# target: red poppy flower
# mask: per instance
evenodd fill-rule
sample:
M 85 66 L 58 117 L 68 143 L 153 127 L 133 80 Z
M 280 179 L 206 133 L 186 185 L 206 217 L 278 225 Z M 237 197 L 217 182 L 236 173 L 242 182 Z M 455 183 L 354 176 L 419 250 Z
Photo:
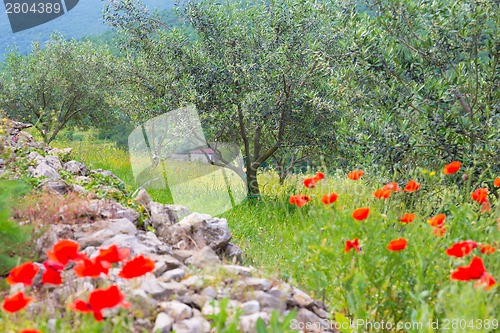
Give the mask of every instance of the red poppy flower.
M 155 266 L 154 261 L 142 255 L 140 255 L 127 262 L 123 267 L 119 274 L 120 277 L 127 279 L 129 279 L 142 276 L 143 275 L 154 270 Z
M 97 289 L 90 293 L 88 302 L 78 299 L 75 300 L 69 307 L 73 310 L 85 313 L 93 313 L 94 317 L 97 321 L 102 321 L 104 318 L 102 314 L 102 309 L 112 308 L 117 306 L 121 306 L 125 308 L 129 308 L 130 304 L 124 301 L 125 298 L 123 294 L 117 286 L 112 286 L 107 289 Z
M 360 252 L 360 246 L 358 238 L 353 239 L 355 240 L 347 240 L 346 243 L 345 248 L 345 252 L 349 252 L 350 250 L 354 248 L 357 252 Z
M 311 199 L 312 198 L 306 195 L 300 195 L 300 194 L 298 195 L 290 196 L 289 202 L 293 205 L 294 204 L 298 206 L 299 207 L 301 207 L 307 204 Z
M 385 190 L 390 190 L 396 192 L 402 191 L 401 190 L 398 185 L 398 183 L 394 182 L 389 182 L 382 188 Z
M 49 261 L 45 261 L 43 264 L 44 266 L 44 270 L 42 274 L 42 284 L 51 284 L 58 285 L 62 283 L 62 279 L 61 275 L 57 266 L 55 267 L 51 265 Z
M 461 242 L 458 242 L 452 245 L 451 247 L 446 250 L 446 254 L 449 256 L 460 257 L 467 255 L 472 252 L 472 250 L 478 246 L 477 242 L 471 241 L 465 241 Z
M 415 214 L 411 213 L 405 213 L 402 218 L 401 216 L 399 220 L 404 223 L 411 223 L 415 218 Z
M 105 261 L 101 261 L 94 259 L 83 258 L 76 266 L 75 264 L 74 270 L 75 274 L 79 277 L 86 277 L 97 278 L 103 273 L 107 276 L 111 264 Z
M 17 333 L 42 333 L 42 332 L 36 329 L 25 329 L 19 332 Z
M 494 183 L 493 183 L 495 187 L 500 187 L 500 177 L 497 177 L 494 181 Z
M 367 218 L 370 212 L 370 209 L 365 207 L 364 207 L 356 209 L 352 214 L 352 217 L 357 220 L 359 221 L 363 220 Z
M 480 211 L 481 213 L 485 212 L 489 212 L 491 211 L 491 207 L 489 202 L 487 201 L 486 201 L 481 204 L 481 209 Z
M 317 182 L 325 178 L 325 177 L 324 173 L 318 171 L 314 177 L 306 178 L 303 183 L 305 187 L 310 188 L 314 188 Z
M 405 187 L 404 191 L 407 192 L 414 192 L 418 190 L 420 188 L 421 184 L 416 182 L 415 180 L 410 180 Z
M 53 246 L 52 251 L 48 251 L 47 254 L 49 261 L 53 264 L 58 264 L 62 266 L 66 266 L 70 260 L 76 260 L 81 258 L 81 254 L 78 252 L 79 246 L 77 242 L 70 240 L 61 240 Z
M 480 188 L 475 191 L 471 193 L 471 195 L 472 199 L 480 204 L 482 204 L 488 201 L 487 199 L 488 195 L 488 189 L 486 188 Z
M 433 234 L 437 237 L 444 237 L 446 233 L 447 229 L 443 226 L 439 227 L 435 227 L 433 230 Z
M 349 172 L 346 176 L 352 180 L 356 180 L 360 179 L 364 172 L 363 170 L 356 170 Z
M 458 267 L 455 271 L 451 273 L 451 280 L 457 280 L 466 281 L 471 280 L 480 279 L 486 271 L 482 259 L 479 257 L 475 256 L 472 260 L 469 266 L 464 266 Z
M 496 284 L 496 282 L 494 278 L 487 272 L 486 271 L 476 283 L 475 286 L 477 288 L 483 286 L 486 291 L 488 290 Z
M 401 238 L 399 239 L 393 240 L 388 244 L 387 249 L 391 251 L 400 251 L 406 248 L 407 244 L 407 240 L 405 238 Z
M 460 168 L 461 167 L 461 163 L 458 161 L 454 161 L 444 167 L 443 172 L 446 175 L 452 174 L 457 172 Z
M 374 191 L 374 196 L 379 199 L 385 199 L 389 198 L 390 194 L 391 194 L 391 190 L 387 189 L 378 189 L 375 193 Z
M 338 197 L 338 194 L 334 193 L 329 193 L 331 194 L 324 195 L 322 198 L 322 202 L 326 205 L 331 204 L 337 201 Z
M 36 275 L 39 271 L 39 267 L 32 262 L 28 262 L 13 268 L 10 272 L 8 277 L 6 279 L 7 283 L 11 285 L 18 283 L 22 283 L 25 285 L 32 285 L 32 280 Z
M 28 297 L 23 293 L 25 292 L 18 292 L 18 293 L 10 297 L 6 297 L 3 302 L 2 307 L 5 311 L 12 313 L 19 311 L 26 307 L 32 300 L 32 298 Z
M 484 254 L 491 254 L 495 252 L 496 250 L 496 248 L 490 245 L 486 244 L 481 244 L 483 245 L 480 245 L 481 252 Z
M 323 179 L 325 178 L 325 174 L 322 172 L 317 172 L 315 177 L 318 181 Z
M 105 249 L 101 249 L 100 248 L 98 256 L 94 259 L 97 261 L 104 261 L 110 263 L 115 263 L 123 261 L 127 259 L 130 255 L 130 249 L 126 248 L 119 248 L 115 245 L 111 245 L 109 248 Z
M 430 225 L 434 227 L 438 227 L 438 228 L 443 226 L 446 219 L 446 215 L 444 214 L 439 214 L 435 216 L 428 219 L 427 221 Z
M 313 178 L 306 178 L 303 183 L 306 188 L 314 188 L 316 183 L 316 180 Z

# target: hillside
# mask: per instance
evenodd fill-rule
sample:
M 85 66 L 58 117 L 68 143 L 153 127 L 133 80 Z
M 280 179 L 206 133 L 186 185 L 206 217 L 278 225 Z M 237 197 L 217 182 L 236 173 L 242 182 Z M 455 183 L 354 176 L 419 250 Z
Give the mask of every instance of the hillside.
M 32 42 L 36 40 L 47 41 L 51 33 L 58 31 L 70 38 L 80 38 L 86 36 L 92 36 L 99 35 L 110 29 L 102 20 L 102 10 L 105 3 L 103 0 L 81 0 L 75 8 L 58 18 L 39 26 L 26 30 L 15 33 L 12 32 L 5 10 L 0 10 L 0 61 L 2 61 L 9 49 L 16 47 L 21 53 L 25 53 L 29 51 Z M 173 7 L 173 0 L 144 0 L 143 3 L 151 10 L 157 9 L 164 10 Z

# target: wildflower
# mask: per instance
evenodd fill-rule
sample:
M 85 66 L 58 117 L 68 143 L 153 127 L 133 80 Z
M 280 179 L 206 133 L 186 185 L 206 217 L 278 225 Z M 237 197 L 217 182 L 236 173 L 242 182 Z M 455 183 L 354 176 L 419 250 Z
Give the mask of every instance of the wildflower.
M 415 218 L 415 214 L 411 213 L 404 214 L 402 218 L 401 216 L 399 220 L 404 223 L 412 223 Z
M 443 172 L 446 175 L 452 174 L 457 172 L 460 168 L 461 167 L 461 163 L 458 161 L 454 161 L 444 167 Z
M 36 329 L 35 329 L 29 328 L 31 329 L 25 329 L 19 332 L 20 333 L 42 333 L 42 332 Z
M 473 200 L 479 203 L 480 204 L 484 204 L 482 203 L 489 201 L 487 200 L 488 194 L 488 189 L 486 188 L 480 188 L 471 193 L 472 200 Z
M 447 229 L 443 226 L 439 227 L 435 227 L 433 230 L 433 234 L 437 237 L 444 237 L 444 236 L 446 233 Z
M 356 209 L 352 214 L 352 217 L 357 220 L 359 221 L 363 220 L 367 218 L 370 212 L 370 209 L 365 207 L 364 207 Z
M 438 228 L 443 226 L 446 219 L 446 215 L 444 214 L 439 214 L 435 216 L 428 219 L 427 221 L 430 225 L 434 227 L 438 227 Z
M 7 121 L 7 118 L 3 118 L 2 121 L 4 123 L 8 122 Z
M 129 279 L 142 276 L 143 275 L 154 270 L 155 266 L 154 261 L 142 255 L 140 255 L 127 262 L 123 267 L 119 274 L 120 277 L 127 279 Z
M 432 177 L 437 173 L 434 171 L 433 171 L 429 173 L 429 176 Z
M 315 176 L 310 178 L 306 178 L 303 183 L 304 183 L 304 186 L 308 188 L 314 188 L 317 182 L 325 178 L 325 174 L 321 172 L 317 172 Z
M 358 238 L 353 239 L 355 240 L 347 240 L 346 243 L 345 248 L 345 252 L 349 252 L 350 250 L 354 248 L 357 252 L 360 252 L 360 246 Z
M 58 266 L 51 265 L 49 261 L 45 261 L 43 264 L 44 266 L 44 270 L 42 274 L 42 284 L 51 284 L 58 285 L 62 283 L 62 278 L 60 273 L 58 272 L 62 269 Z
M 338 194 L 334 193 L 327 194 L 322 197 L 322 202 L 326 205 L 331 204 L 337 201 L 338 197 Z
M 500 177 L 497 177 L 494 181 L 494 186 L 496 187 L 500 187 Z
M 26 307 L 32 300 L 32 298 L 28 297 L 23 293 L 25 292 L 18 292 L 18 293 L 10 297 L 6 297 L 3 302 L 2 307 L 5 311 L 12 313 L 19 311 Z
M 111 264 L 105 261 L 96 260 L 96 258 L 92 259 L 84 258 L 76 265 L 75 264 L 74 270 L 75 274 L 79 277 L 87 277 L 98 278 L 102 273 L 107 275 Z
M 398 183 L 394 182 L 389 182 L 381 189 L 386 190 L 390 190 L 394 192 L 398 192 L 402 190 L 399 188 Z
M 298 195 L 290 196 L 289 202 L 293 205 L 294 204 L 298 206 L 299 207 L 301 207 L 307 204 L 311 199 L 312 198 L 306 195 L 300 195 L 300 194 Z
M 483 245 L 480 245 L 481 252 L 484 254 L 491 254 L 495 252 L 496 250 L 496 248 L 490 245 L 486 244 L 481 244 Z
M 364 172 L 363 170 L 355 170 L 350 172 L 349 172 L 347 176 L 349 178 L 352 180 L 356 180 L 360 179 Z
M 22 283 L 25 285 L 32 285 L 32 279 L 35 277 L 39 270 L 38 266 L 31 262 L 28 262 L 13 268 L 10 272 L 9 275 L 6 279 L 7 283 L 11 285 L 18 283 Z
M 487 201 L 486 201 L 482 203 L 480 212 L 482 213 L 485 212 L 489 212 L 491 211 L 491 207 L 489 202 Z
M 450 278 L 453 280 L 467 281 L 472 280 L 477 280 L 481 279 L 488 280 L 488 285 L 493 281 L 494 285 L 494 280 L 489 274 L 484 278 L 485 273 L 487 273 L 482 260 L 480 257 L 475 256 L 472 260 L 469 266 L 459 266 L 456 270 L 452 272 Z
M 47 254 L 49 261 L 54 264 L 59 264 L 63 266 L 63 267 L 67 265 L 70 260 L 78 260 L 83 256 L 78 252 L 79 246 L 77 242 L 70 240 L 61 240 L 53 246 L 52 251 L 48 251 Z
M 109 248 L 105 249 L 101 249 L 100 248 L 98 256 L 94 259 L 96 259 L 96 261 L 105 261 L 109 263 L 115 263 L 123 261 L 127 259 L 130 255 L 130 249 L 126 248 L 119 248 L 115 245 L 111 245 Z
M 81 312 L 86 313 L 93 313 L 94 317 L 97 321 L 102 321 L 104 318 L 102 314 L 103 309 L 113 308 L 117 306 L 121 306 L 125 308 L 129 308 L 130 304 L 124 301 L 125 298 L 123 294 L 117 286 L 112 286 L 107 289 L 97 289 L 90 293 L 88 302 L 82 301 L 84 300 L 77 299 L 70 305 L 70 309 Z
M 411 192 L 409 193 L 416 191 L 420 188 L 421 184 L 416 182 L 415 180 L 410 180 L 405 187 L 404 191 L 407 192 Z
M 451 247 L 446 250 L 446 254 L 449 256 L 460 257 L 467 255 L 472 252 L 472 250 L 478 246 L 477 242 L 471 241 L 465 241 L 461 242 L 458 242 L 452 245 Z
M 391 190 L 387 189 L 378 189 L 375 193 L 374 191 L 374 196 L 379 199 L 385 199 L 389 198 L 390 194 L 391 194 Z
M 496 282 L 494 278 L 487 272 L 486 271 L 476 283 L 475 286 L 477 288 L 481 286 L 484 286 L 484 288 L 486 291 L 496 284 Z
M 391 251 L 400 251 L 406 248 L 407 244 L 407 240 L 405 238 L 401 238 L 399 239 L 393 240 L 388 244 L 387 249 Z

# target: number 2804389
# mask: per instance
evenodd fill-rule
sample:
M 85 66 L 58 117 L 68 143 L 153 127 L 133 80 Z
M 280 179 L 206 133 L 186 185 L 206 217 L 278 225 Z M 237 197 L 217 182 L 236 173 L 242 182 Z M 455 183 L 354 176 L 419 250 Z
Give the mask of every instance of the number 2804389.
M 12 3 L 9 2 L 5 3 L 6 9 L 6 14 L 50 14 L 54 13 L 57 14 L 63 11 L 60 3 L 42 3 L 44 2 L 36 3 L 22 3 L 18 2 Z

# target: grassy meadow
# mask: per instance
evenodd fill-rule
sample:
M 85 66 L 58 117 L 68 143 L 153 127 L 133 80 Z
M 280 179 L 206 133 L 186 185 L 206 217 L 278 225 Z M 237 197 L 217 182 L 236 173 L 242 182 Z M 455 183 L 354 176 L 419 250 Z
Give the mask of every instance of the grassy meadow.
M 499 251 L 482 250 L 487 245 L 496 248 L 499 240 L 500 206 L 494 195 L 493 180 L 484 174 L 472 177 L 474 167 L 463 165 L 458 173 L 446 175 L 440 170 L 417 169 L 406 175 L 388 175 L 367 169 L 359 180 L 352 180 L 346 177 L 348 170 L 333 170 L 324 165 L 306 175 L 298 174 L 287 179 L 283 185 L 279 184 L 277 176 L 271 169 L 258 175 L 263 198 L 256 200 L 247 200 L 220 215 L 227 218 L 235 243 L 243 247 L 244 263 L 261 268 L 270 274 L 287 280 L 330 305 L 332 319 L 357 331 L 418 332 L 497 332 L 500 304 L 498 286 L 487 287 L 478 280 L 468 281 L 450 280 L 450 273 L 460 267 L 468 266 L 475 255 L 483 259 L 486 271 L 494 278 L 500 279 Z M 52 145 L 59 147 L 72 147 L 74 159 L 84 162 L 92 168 L 109 169 L 133 188 L 135 184 L 127 152 L 117 148 L 111 143 L 88 136 L 80 141 L 59 140 Z M 395 191 L 386 199 L 377 199 L 373 193 L 390 181 L 398 181 L 401 188 L 412 178 L 422 185 L 416 192 Z M 470 240 L 477 242 L 470 254 L 458 258 L 447 255 L 445 251 L 455 243 Z M 471 192 L 486 186 L 490 187 L 490 211 L 485 211 L 471 197 Z M 313 188 L 306 188 L 302 181 L 320 169 L 327 175 Z M 171 195 L 166 190 L 150 190 L 155 201 L 171 203 Z M 407 239 L 407 247 L 400 251 L 388 251 L 389 241 L 401 238 Z M 302 207 L 290 204 L 289 197 L 298 194 L 308 195 L 311 200 Z M 370 213 L 366 219 L 359 221 L 352 217 L 353 210 L 362 207 L 370 208 Z M 439 214 L 445 214 L 446 218 L 441 229 L 432 227 L 428 220 Z M 322 196 L 333 192 L 339 194 L 336 202 L 326 205 L 321 200 Z M 359 238 L 359 250 L 345 251 L 346 241 Z M 412 223 L 402 223 L 399 218 L 407 213 L 416 214 Z

